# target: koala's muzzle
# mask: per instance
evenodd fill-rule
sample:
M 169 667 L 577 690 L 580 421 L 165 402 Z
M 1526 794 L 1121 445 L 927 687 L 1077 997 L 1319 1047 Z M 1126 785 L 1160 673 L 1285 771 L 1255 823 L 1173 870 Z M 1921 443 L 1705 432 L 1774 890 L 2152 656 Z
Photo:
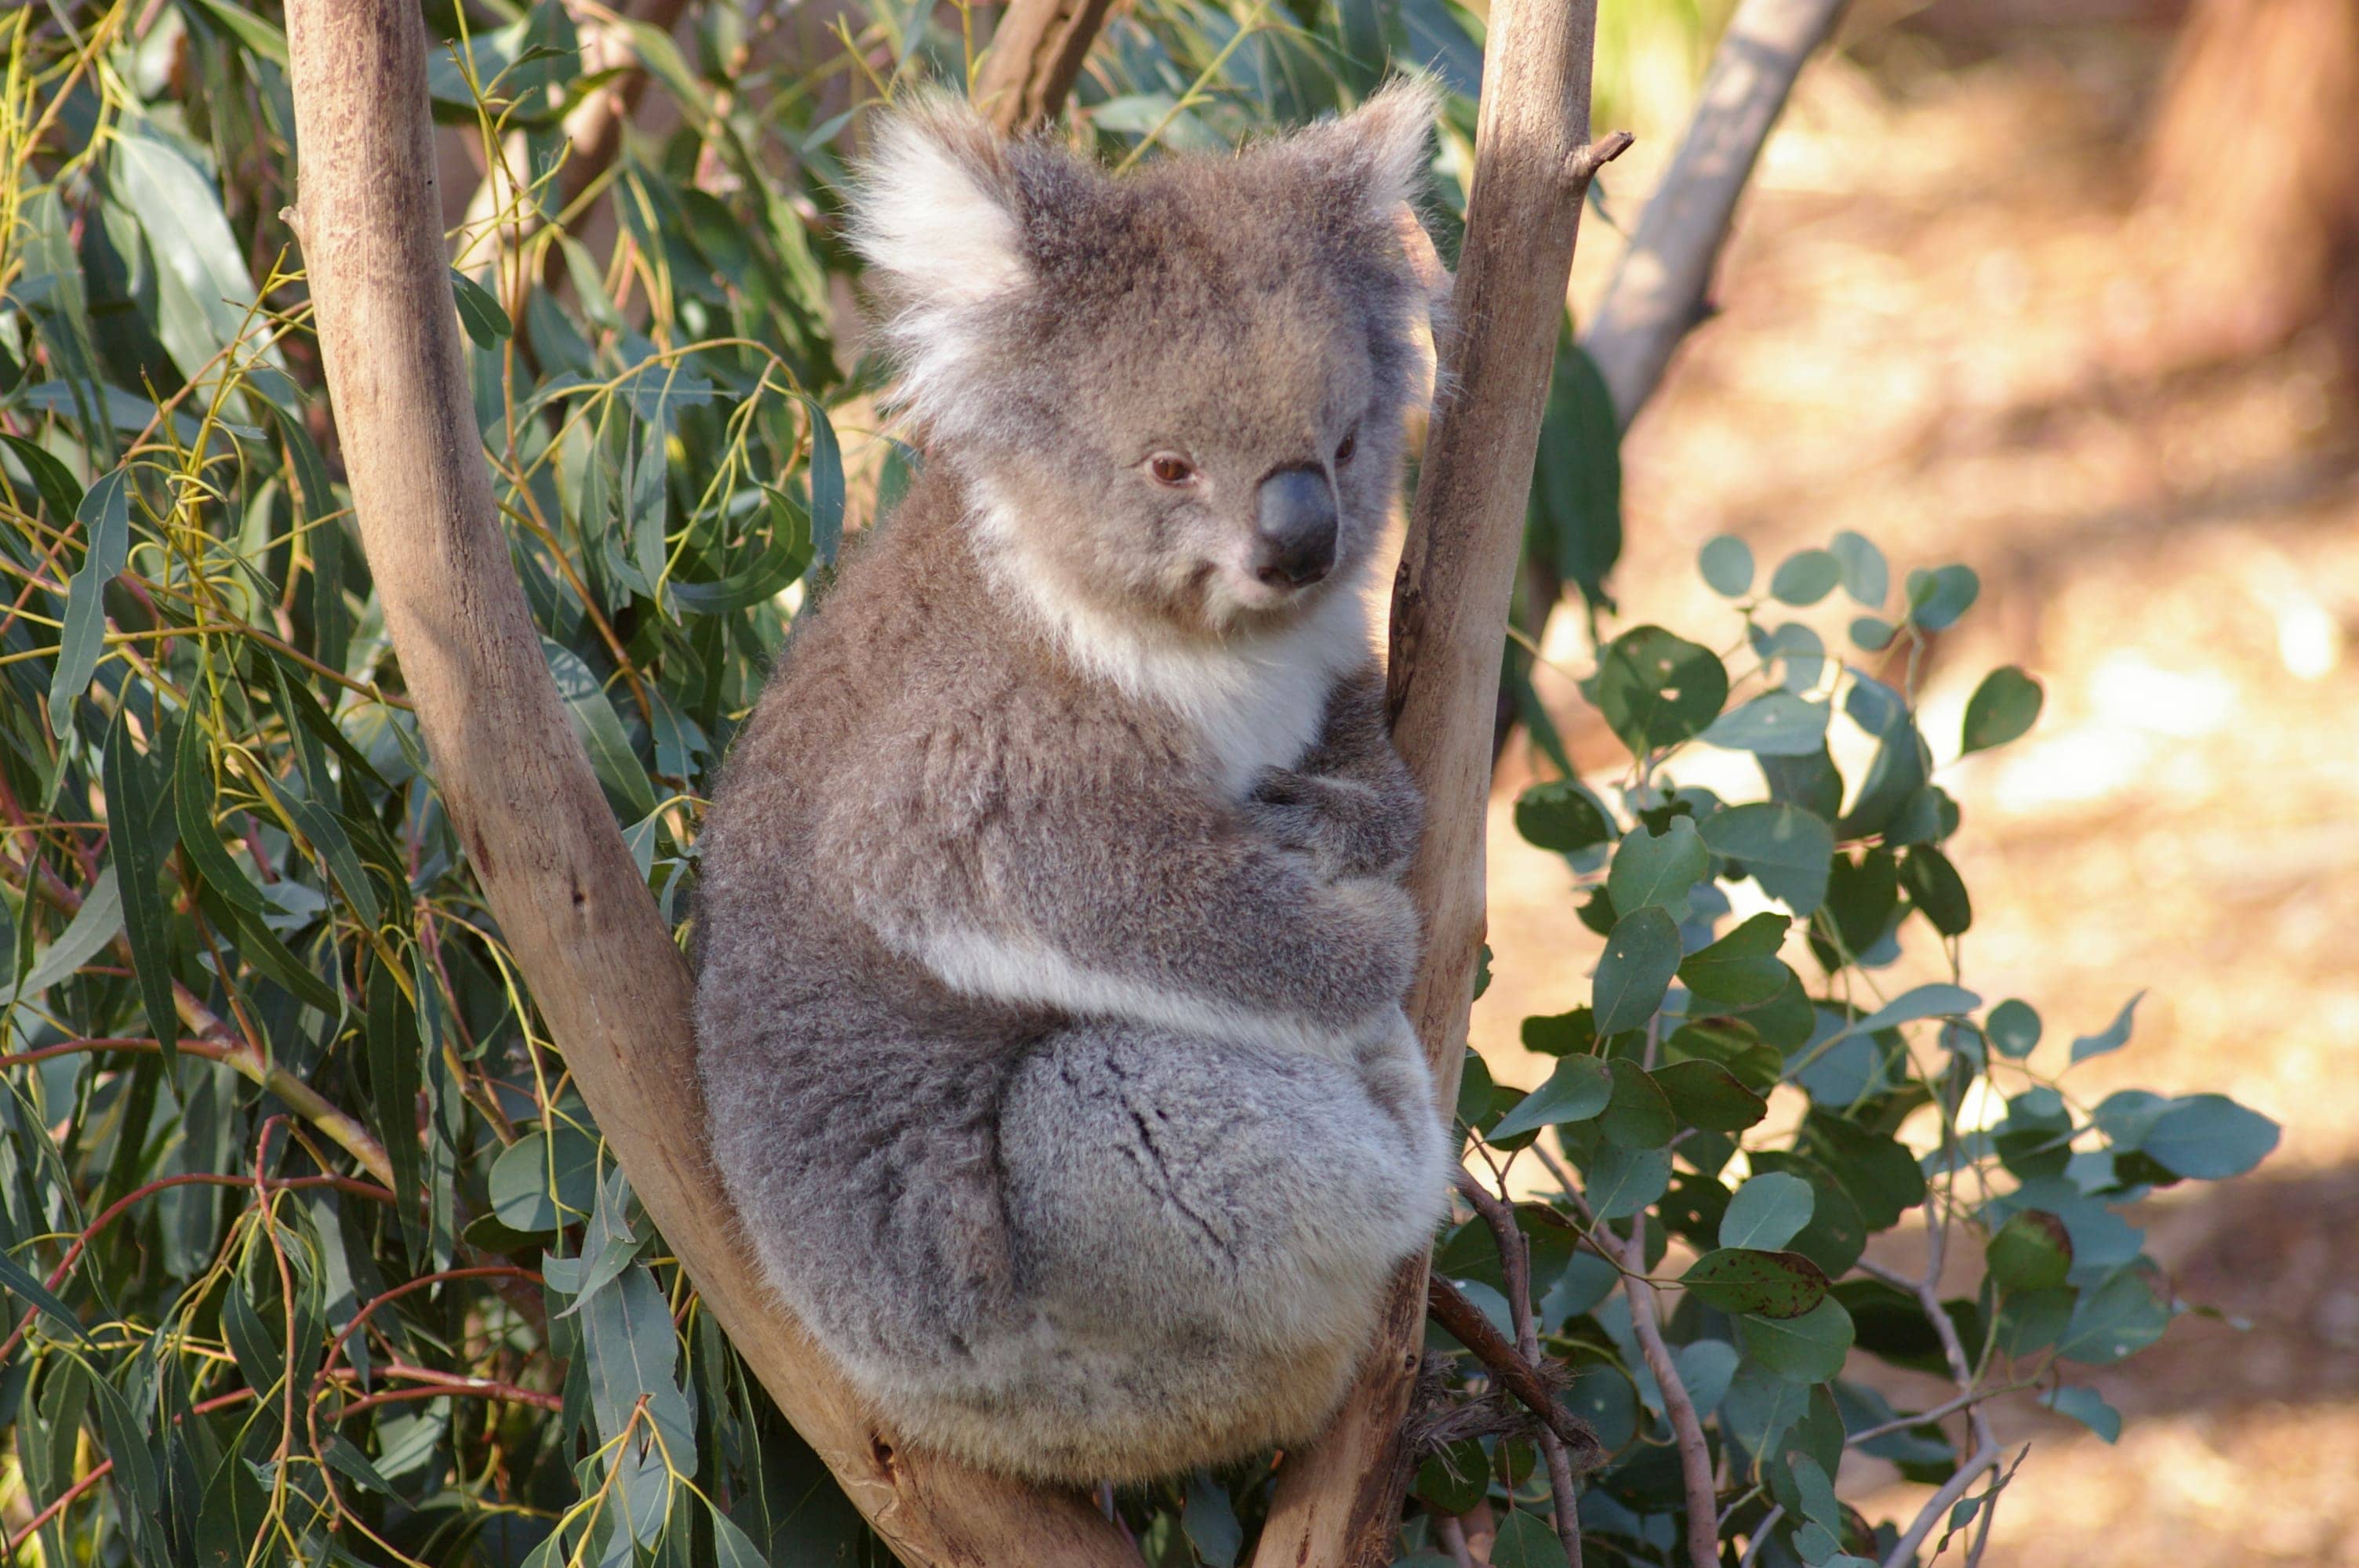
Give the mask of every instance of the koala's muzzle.
M 1254 575 L 1263 583 L 1276 589 L 1299 589 L 1318 582 L 1332 568 L 1336 556 L 1338 523 L 1334 493 L 1326 473 L 1316 468 L 1307 466 L 1280 469 L 1263 479 L 1258 488 L 1258 513 L 1253 560 Z

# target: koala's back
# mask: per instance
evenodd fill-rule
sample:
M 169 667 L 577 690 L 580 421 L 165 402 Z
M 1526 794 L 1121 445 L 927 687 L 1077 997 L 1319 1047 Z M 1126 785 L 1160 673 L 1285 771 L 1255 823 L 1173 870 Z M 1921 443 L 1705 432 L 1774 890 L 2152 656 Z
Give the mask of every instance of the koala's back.
M 818 864 L 829 813 L 856 813 L 918 846 L 944 837 L 907 786 L 932 736 L 955 712 L 1006 705 L 1010 683 L 984 665 L 962 669 L 962 630 L 983 607 L 951 528 L 956 503 L 951 485 L 921 479 L 891 523 L 849 550 L 834 591 L 796 628 L 732 753 L 709 816 L 701 855 L 699 1054 L 718 1157 L 745 1206 L 796 1216 L 765 1248 L 790 1241 L 802 1254 L 772 1274 L 843 1281 L 844 1292 L 794 1302 L 829 1336 L 886 1357 L 908 1353 L 912 1336 L 968 1333 L 1006 1292 L 1011 1266 L 990 1173 L 996 1102 L 1012 1059 L 1038 1020 L 950 994 L 919 966 L 891 950 L 859 913 L 864 890 Z M 879 1298 L 855 1283 L 879 1269 L 927 1290 Z M 843 1295 L 863 1297 L 856 1311 L 835 1311 Z

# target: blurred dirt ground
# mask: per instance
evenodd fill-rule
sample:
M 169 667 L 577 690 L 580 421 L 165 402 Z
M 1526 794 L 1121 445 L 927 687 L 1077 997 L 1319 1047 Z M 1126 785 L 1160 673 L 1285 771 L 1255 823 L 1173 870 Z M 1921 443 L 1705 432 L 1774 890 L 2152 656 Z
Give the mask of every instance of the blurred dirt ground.
M 2047 1018 L 2049 1046 L 2102 1027 L 2131 993 L 2147 989 L 2131 1049 L 2076 1069 L 2071 1084 L 2090 1101 L 2128 1083 L 2173 1092 L 2223 1087 L 2285 1124 L 2283 1145 L 2256 1178 L 2158 1199 L 2144 1218 L 2183 1296 L 2251 1321 L 2248 1331 L 2189 1317 L 2153 1350 L 2090 1379 L 2129 1419 L 2117 1448 L 2022 1402 L 1997 1406 L 1999 1432 L 2034 1449 L 2001 1505 L 1988 1562 L 2009 1568 L 2359 1563 L 2359 419 L 2325 343 L 2300 343 L 2267 360 L 2156 373 L 2162 348 L 2184 338 L 2169 288 L 2178 223 L 2133 210 L 2139 138 L 2168 41 L 2159 31 L 2044 27 L 1936 59 L 1932 45 L 1887 38 L 1812 73 L 1767 155 L 1723 274 L 1722 313 L 1690 344 L 1625 448 L 1628 546 L 1614 586 L 1625 616 L 1716 640 L 1735 629 L 1693 571 L 1698 546 L 1722 531 L 1746 537 L 1762 565 L 1852 527 L 1905 568 L 1962 559 L 1983 575 L 1984 600 L 1941 646 L 1927 684 L 1934 745 L 1952 750 L 1966 695 L 1994 664 L 2022 663 L 2046 685 L 2047 710 L 2027 741 L 1943 771 L 1965 814 L 1953 852 L 1975 898 L 1965 978 L 1986 996 L 2022 995 Z M 1495 985 L 1475 1011 L 1474 1039 L 1503 1082 L 1535 1084 L 1546 1069 L 1516 1043 L 1521 1018 L 1582 1003 L 1599 942 L 1575 921 L 1561 862 L 1519 845 L 1505 817 L 1512 786 L 1495 802 L 1490 873 Z M 1542 676 L 1581 757 L 1614 755 L 1566 680 Z M 1923 1493 L 1868 1469 L 1848 1476 L 1871 1512 L 1910 1514 Z M 1614 171 L 1612 209 L 1628 222 L 1658 166 L 1635 155 Z M 1593 299 L 1619 242 L 1592 221 L 1575 292 Z M 1549 652 L 1574 672 L 1593 662 L 1574 616 L 1561 616 Z M 1816 619 L 1834 647 L 1849 611 L 1823 606 Z

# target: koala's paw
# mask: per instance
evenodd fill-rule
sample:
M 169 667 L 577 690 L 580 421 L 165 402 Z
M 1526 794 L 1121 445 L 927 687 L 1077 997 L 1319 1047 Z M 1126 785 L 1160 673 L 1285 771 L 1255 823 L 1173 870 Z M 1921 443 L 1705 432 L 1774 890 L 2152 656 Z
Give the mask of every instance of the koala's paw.
M 1282 847 L 1309 858 L 1321 880 L 1332 881 L 1349 878 L 1400 875 L 1414 847 L 1419 826 L 1417 811 L 1401 807 L 1373 788 L 1359 782 L 1268 768 L 1261 773 L 1244 808 L 1259 831 Z

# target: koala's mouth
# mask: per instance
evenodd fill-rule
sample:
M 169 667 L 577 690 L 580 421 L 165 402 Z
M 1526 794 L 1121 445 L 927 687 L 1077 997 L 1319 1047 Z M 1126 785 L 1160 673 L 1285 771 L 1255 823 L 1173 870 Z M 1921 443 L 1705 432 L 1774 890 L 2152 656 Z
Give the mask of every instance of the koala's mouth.
M 1198 598 L 1206 619 L 1215 631 L 1226 631 L 1240 623 L 1281 616 L 1317 599 L 1336 574 L 1332 563 L 1298 580 L 1282 576 L 1268 578 L 1247 562 L 1206 563 L 1199 571 Z

